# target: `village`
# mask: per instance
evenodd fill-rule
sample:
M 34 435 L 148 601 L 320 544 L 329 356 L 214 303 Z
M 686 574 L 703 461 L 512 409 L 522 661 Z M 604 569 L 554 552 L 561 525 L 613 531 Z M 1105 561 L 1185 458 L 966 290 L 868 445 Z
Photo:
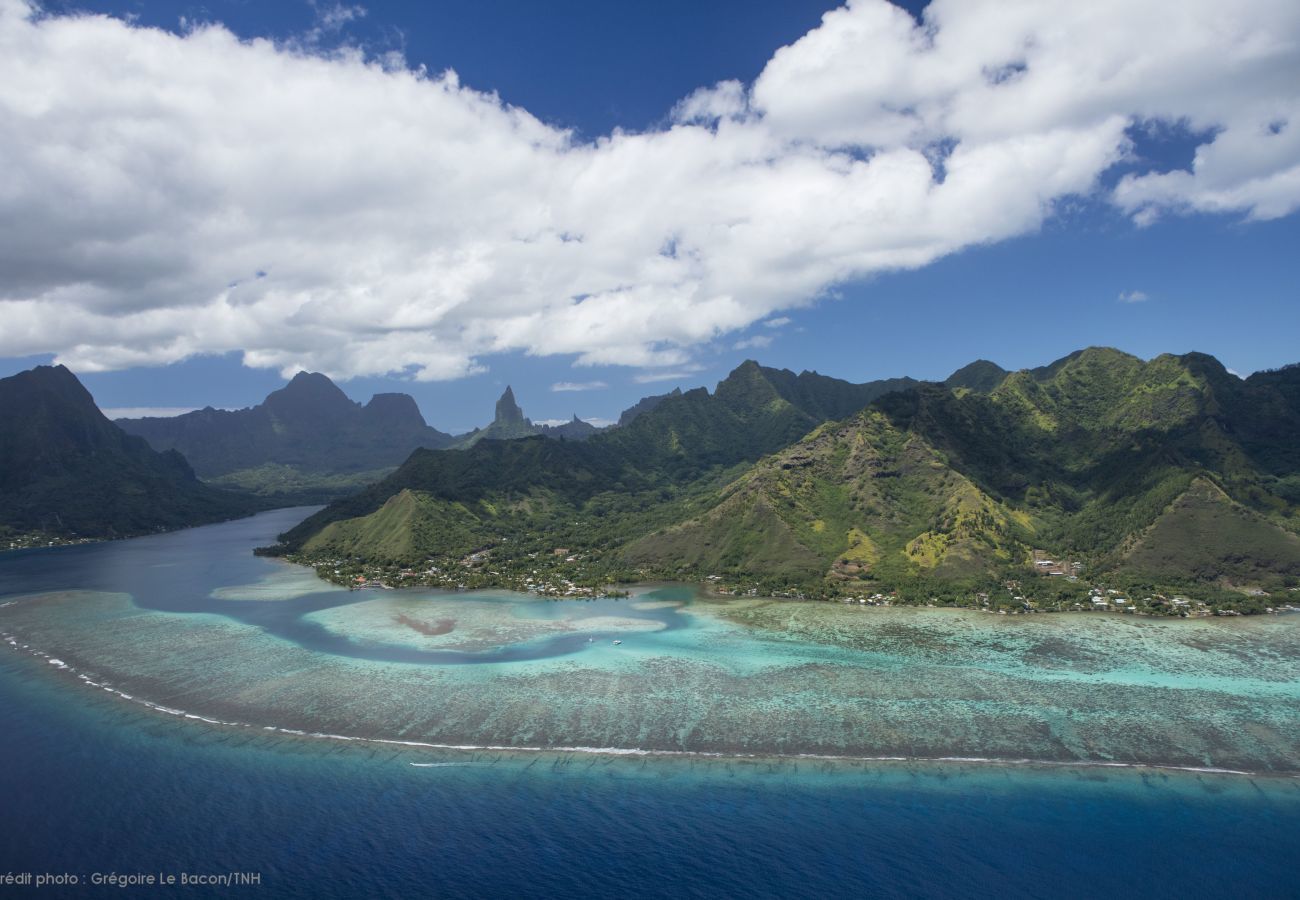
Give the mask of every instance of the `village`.
M 74 545 L 99 542 L 99 538 L 80 537 L 76 535 L 60 535 L 43 532 L 9 532 L 0 534 L 0 551 L 7 550 L 16 550 Z
M 584 554 L 571 552 L 568 548 L 555 548 L 548 553 L 534 552 L 524 556 L 525 565 L 513 560 L 494 560 L 492 549 L 479 550 L 458 559 L 430 559 L 422 566 L 364 563 L 344 558 L 309 559 L 290 557 L 291 561 L 312 565 L 324 580 L 354 589 L 390 589 L 416 587 L 430 587 L 462 591 L 494 588 L 512 590 L 550 598 L 589 599 L 626 596 L 627 592 L 609 586 L 611 573 L 603 566 L 589 564 Z
M 697 579 L 708 596 L 833 601 L 864 607 L 918 606 L 962 608 L 1002 615 L 1053 613 L 1106 613 L 1145 616 L 1192 618 L 1300 611 L 1291 597 L 1281 603 L 1261 589 L 1217 593 L 1201 598 L 1083 578 L 1084 564 L 1076 560 L 1055 560 L 1042 550 L 1034 550 L 1027 574 L 973 587 L 946 589 L 924 584 L 851 592 L 838 584 L 799 587 L 773 582 L 737 580 L 716 573 Z M 505 589 L 552 599 L 593 599 L 628 596 L 618 585 L 682 578 L 678 574 L 625 569 L 594 554 L 557 546 L 512 557 L 498 553 L 499 548 L 485 548 L 461 557 L 428 559 L 421 565 L 364 562 L 343 557 L 290 557 L 291 561 L 312 566 L 322 579 L 353 589 L 390 589 L 424 587 L 461 591 Z

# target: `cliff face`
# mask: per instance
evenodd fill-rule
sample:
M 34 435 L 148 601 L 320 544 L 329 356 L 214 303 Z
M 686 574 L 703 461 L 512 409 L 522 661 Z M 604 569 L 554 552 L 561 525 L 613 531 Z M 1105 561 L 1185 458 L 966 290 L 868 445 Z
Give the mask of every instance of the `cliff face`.
M 83 385 L 63 366 L 37 368 L 0 381 L 0 510 L 0 524 L 15 530 L 88 537 L 116 537 L 221 520 L 256 512 L 264 504 L 200 484 L 185 458 L 176 451 L 156 452 L 143 439 L 128 434 L 104 417 Z

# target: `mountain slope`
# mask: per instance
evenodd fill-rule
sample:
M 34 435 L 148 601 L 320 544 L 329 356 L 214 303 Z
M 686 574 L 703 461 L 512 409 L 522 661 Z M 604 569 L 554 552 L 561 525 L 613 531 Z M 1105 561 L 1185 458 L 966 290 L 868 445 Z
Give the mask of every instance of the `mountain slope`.
M 598 498 L 618 515 L 602 515 L 596 525 L 603 533 L 634 534 L 639 522 L 662 519 L 670 499 L 698 493 L 733 466 L 750 463 L 799 439 L 833 414 L 843 415 L 909 379 L 856 385 L 819 375 L 764 368 L 748 360 L 721 382 L 713 395 L 702 388 L 669 396 L 622 427 L 606 430 L 581 443 L 534 440 L 477 441 L 460 453 L 417 452 L 393 475 L 356 496 L 331 505 L 283 536 L 287 549 L 296 550 L 315 532 L 336 520 L 371 514 L 402 489 L 421 491 L 443 500 L 510 505 L 519 495 L 546 491 L 548 516 L 559 516 L 558 508 L 571 510 L 570 522 Z M 506 428 L 522 419 L 511 394 L 503 412 Z M 555 527 L 548 519 L 530 527 Z M 364 546 L 352 550 L 365 556 Z
M 670 397 L 680 396 L 682 392 L 680 388 L 675 388 L 672 392 L 660 395 L 655 395 L 644 397 L 635 404 L 622 412 L 617 422 L 618 426 L 625 426 L 642 414 L 648 412 Z
M 41 367 L 0 380 L 0 472 L 0 523 L 13 530 L 88 537 L 117 537 L 234 518 L 265 507 L 252 499 L 210 488 L 199 482 L 183 456 L 175 451 L 156 452 L 141 438 L 129 435 L 104 417 L 85 388 L 66 367 Z
M 1249 584 L 1273 574 L 1300 576 L 1300 536 L 1286 531 L 1233 501 L 1217 485 L 1205 478 L 1197 478 L 1153 523 L 1125 553 L 1124 564 L 1136 571 L 1153 576 L 1191 576 L 1204 580 L 1224 579 Z
M 660 568 L 676 566 L 684 574 L 710 573 L 729 576 L 754 576 L 797 584 L 824 577 L 841 582 L 868 583 L 884 577 L 891 585 L 917 575 L 962 578 L 1027 559 L 1032 528 L 1028 517 L 1009 510 L 945 464 L 945 458 L 920 435 L 896 427 L 878 410 L 870 409 L 843 423 L 828 425 L 791 447 L 764 460 L 721 492 L 715 505 L 705 515 L 633 542 L 625 552 L 629 563 Z
M 553 545 L 578 549 L 622 577 L 722 578 L 824 594 L 896 589 L 909 596 L 944 585 L 1001 585 L 1034 575 L 1033 555 L 1073 561 L 1094 574 L 1227 584 L 1264 577 L 1283 587 L 1300 578 L 1291 554 L 1300 530 L 1300 411 L 1294 373 L 1288 370 L 1242 381 L 1202 353 L 1142 360 L 1109 348 L 1087 348 L 1041 368 L 1002 374 L 992 364 L 967 367 L 953 384 L 856 385 L 744 363 L 710 393 L 701 389 L 664 399 L 652 410 L 581 445 L 486 442 L 463 454 L 417 454 L 389 480 L 325 510 L 285 536 L 285 549 L 339 552 L 362 559 L 380 558 L 366 540 L 312 542 L 331 523 L 374 516 L 401 489 L 423 498 L 424 528 L 432 534 L 444 520 L 456 553 L 492 546 L 498 568 Z M 382 544 L 420 557 L 432 544 L 383 536 Z M 378 538 L 377 519 L 348 532 Z M 1216 528 L 1229 533 L 1220 547 L 1211 539 Z M 872 402 L 859 413 L 853 406 L 865 396 Z

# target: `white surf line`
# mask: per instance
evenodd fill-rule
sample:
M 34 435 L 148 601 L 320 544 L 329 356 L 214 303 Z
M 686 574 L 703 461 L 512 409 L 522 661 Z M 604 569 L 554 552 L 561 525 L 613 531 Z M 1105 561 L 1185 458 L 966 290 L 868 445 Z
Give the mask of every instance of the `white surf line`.
M 894 762 L 930 764 L 937 763 L 957 763 L 1015 768 L 1108 768 L 1293 779 L 1300 780 L 1300 772 L 1276 772 L 1230 769 L 1221 767 L 1093 760 L 1078 761 L 966 756 L 945 756 L 935 757 L 890 755 L 872 756 L 802 753 L 757 753 L 608 747 L 477 744 L 458 744 L 353 736 L 288 728 L 264 724 L 260 730 L 302 738 L 405 747 L 415 749 L 532 754 L 573 754 L 617 757 L 730 759 L 747 760 L 796 761 L 800 760 L 853 763 Z M 244 728 L 258 728 L 251 723 L 216 719 L 161 705 L 95 682 L 79 673 L 77 678 L 89 686 L 99 686 L 108 692 L 151 711 L 174 717 L 200 721 L 213 726 Z M 64 671 L 77 672 L 74 667 L 26 644 L 20 647 Z M 415 768 L 463 765 L 459 763 L 412 763 Z M 0 632 L 0 637 L 16 650 L 20 648 L 9 633 Z

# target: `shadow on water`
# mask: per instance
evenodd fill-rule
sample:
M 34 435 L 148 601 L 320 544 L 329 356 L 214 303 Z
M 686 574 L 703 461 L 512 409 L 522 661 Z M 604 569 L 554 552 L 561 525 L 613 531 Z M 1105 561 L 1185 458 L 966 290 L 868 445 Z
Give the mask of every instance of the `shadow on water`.
M 311 613 L 386 597 L 447 596 L 447 592 L 414 589 L 402 591 L 322 591 L 284 600 L 256 602 L 221 599 L 211 596 L 215 590 L 257 582 L 274 575 L 281 563 L 253 556 L 252 548 L 274 542 L 275 536 L 293 526 L 316 508 L 293 508 L 269 512 L 244 520 L 136 539 L 14 553 L 3 559 L 0 597 L 70 589 L 128 593 L 139 608 L 170 613 L 219 615 L 255 627 L 305 649 L 362 660 L 432 665 L 460 665 L 544 660 L 580 653 L 595 643 L 619 638 L 620 632 L 596 631 L 567 633 L 480 651 L 426 650 L 395 644 L 355 640 L 305 618 Z M 642 610 L 613 598 L 581 602 L 584 614 L 650 621 L 661 624 L 661 632 L 687 628 L 691 618 L 676 607 Z M 571 602 L 538 604 L 538 618 L 561 618 Z M 689 602 L 689 591 L 668 587 L 646 597 Z

